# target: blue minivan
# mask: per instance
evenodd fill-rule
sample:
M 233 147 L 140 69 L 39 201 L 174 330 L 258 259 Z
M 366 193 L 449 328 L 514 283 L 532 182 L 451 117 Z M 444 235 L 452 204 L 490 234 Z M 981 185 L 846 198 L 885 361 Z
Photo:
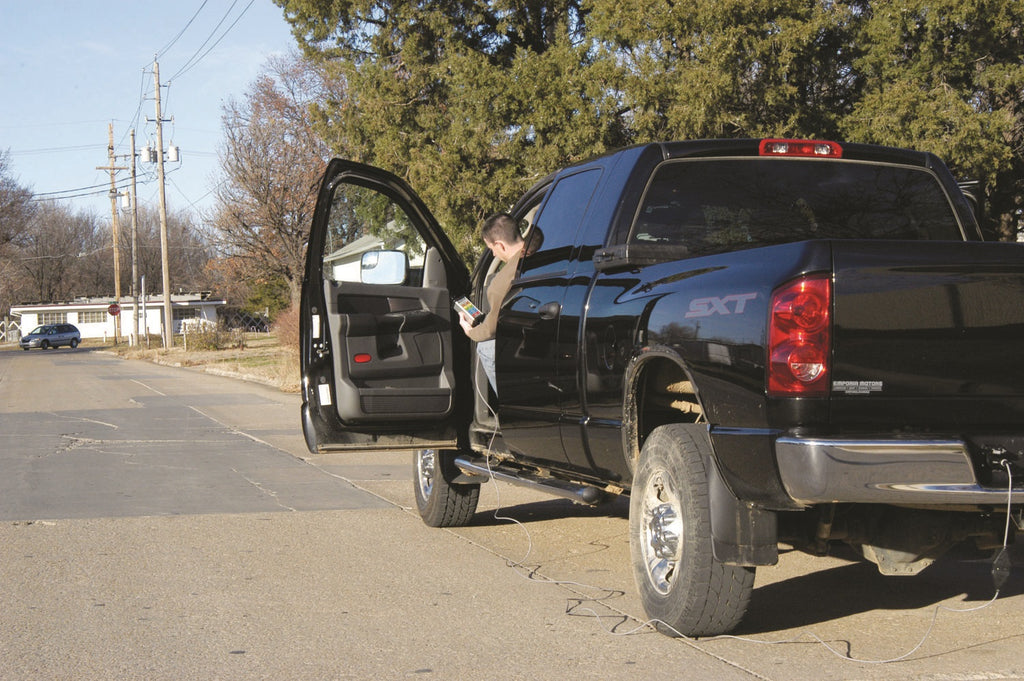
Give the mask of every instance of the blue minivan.
M 73 349 L 77 348 L 81 339 L 81 334 L 75 326 L 70 324 L 49 324 L 38 326 L 20 339 L 20 345 L 22 349 L 27 351 L 31 348 L 40 348 L 44 350 L 52 347 L 56 348 L 62 345 L 66 345 Z

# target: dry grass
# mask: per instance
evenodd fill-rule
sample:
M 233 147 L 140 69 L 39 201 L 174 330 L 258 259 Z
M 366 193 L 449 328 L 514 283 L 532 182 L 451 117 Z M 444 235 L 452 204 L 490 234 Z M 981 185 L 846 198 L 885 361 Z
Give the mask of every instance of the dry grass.
M 212 372 L 259 382 L 286 392 L 298 392 L 300 384 L 299 354 L 297 348 L 283 347 L 275 334 L 247 334 L 242 341 L 232 347 L 213 350 L 187 350 L 180 345 L 167 349 L 160 348 L 160 338 L 153 338 L 148 348 L 143 344 L 133 347 L 126 344 L 111 345 L 106 348 L 126 358 L 141 359 L 172 366 L 193 367 Z

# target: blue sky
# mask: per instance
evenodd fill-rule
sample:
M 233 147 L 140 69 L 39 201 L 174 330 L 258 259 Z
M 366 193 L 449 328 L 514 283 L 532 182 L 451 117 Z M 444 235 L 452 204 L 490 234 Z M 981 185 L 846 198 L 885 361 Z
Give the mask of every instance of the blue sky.
M 13 175 L 37 194 L 58 197 L 87 194 L 66 199 L 75 209 L 92 211 L 109 218 L 109 172 L 95 168 L 107 165 L 108 124 L 113 122 L 115 153 L 128 155 L 130 128 L 136 129 L 136 146 L 140 151 L 149 140 L 155 146 L 153 59 L 159 53 L 163 119 L 174 118 L 163 126 L 164 146 L 179 146 L 182 162 L 166 165 L 168 210 L 191 209 L 201 213 L 212 207 L 210 193 L 218 180 L 217 148 L 220 143 L 221 104 L 230 97 L 241 97 L 271 55 L 288 53 L 295 44 L 281 10 L 269 0 L 182 0 L 175 2 L 135 0 L 0 0 L 0 150 L 7 150 Z M 157 205 L 156 165 L 139 164 L 139 205 Z M 117 175 L 123 185 L 129 174 L 123 170 Z M 119 158 L 116 165 L 127 165 L 127 158 Z

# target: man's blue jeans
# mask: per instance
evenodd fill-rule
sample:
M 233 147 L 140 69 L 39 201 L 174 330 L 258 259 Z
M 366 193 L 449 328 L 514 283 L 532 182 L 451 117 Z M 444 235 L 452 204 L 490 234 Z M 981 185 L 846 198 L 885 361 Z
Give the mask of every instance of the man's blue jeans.
M 477 343 L 477 354 L 483 369 L 492 388 L 497 395 L 497 391 L 495 373 L 495 339 L 491 339 Z

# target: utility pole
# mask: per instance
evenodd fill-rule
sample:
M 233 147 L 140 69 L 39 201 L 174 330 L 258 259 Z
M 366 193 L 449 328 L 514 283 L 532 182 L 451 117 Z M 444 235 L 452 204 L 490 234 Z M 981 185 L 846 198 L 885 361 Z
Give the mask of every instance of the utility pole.
M 113 252 L 115 279 L 115 301 L 119 306 L 121 297 L 119 243 L 119 222 L 117 206 L 117 195 L 115 177 L 115 171 L 127 169 L 123 167 L 115 166 L 115 160 L 113 134 L 113 126 L 111 122 L 108 126 L 108 166 L 97 167 L 97 170 L 109 170 L 110 176 L 110 189 L 109 194 L 111 203 Z M 118 313 L 115 317 L 115 345 L 119 342 L 121 330 L 120 317 Z
M 136 182 L 137 178 L 136 159 L 135 131 L 133 128 L 130 132 L 131 178 L 131 210 L 132 232 L 131 238 L 132 244 L 132 278 L 131 291 L 133 299 L 134 335 L 135 342 L 139 343 L 139 309 L 138 272 L 138 255 L 137 251 L 138 231 L 137 186 Z
M 162 137 L 162 128 L 161 99 L 158 62 L 154 60 L 155 101 L 156 105 L 157 154 L 158 170 L 159 200 L 161 255 L 164 306 L 163 325 L 163 345 L 165 349 L 171 348 L 173 344 L 173 316 L 171 300 L 169 271 L 166 206 L 164 164 L 164 153 Z

